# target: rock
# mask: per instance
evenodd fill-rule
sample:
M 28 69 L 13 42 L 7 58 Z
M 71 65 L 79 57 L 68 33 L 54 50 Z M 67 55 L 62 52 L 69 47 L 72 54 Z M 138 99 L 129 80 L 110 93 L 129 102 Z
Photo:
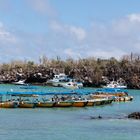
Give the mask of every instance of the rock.
M 140 119 L 140 112 L 134 112 L 130 114 L 129 113 L 128 118 L 135 119 Z
M 96 117 L 92 116 L 91 115 L 90 119 L 102 119 L 102 117 L 100 115 Z
M 108 116 L 105 116 L 103 117 L 99 115 L 100 116 L 90 116 L 90 119 L 95 120 L 102 120 L 100 119 L 109 120 L 113 120 L 111 119 L 116 120 L 119 119 L 117 120 L 123 119 L 127 119 L 129 117 L 127 116 L 110 116 L 112 117 Z

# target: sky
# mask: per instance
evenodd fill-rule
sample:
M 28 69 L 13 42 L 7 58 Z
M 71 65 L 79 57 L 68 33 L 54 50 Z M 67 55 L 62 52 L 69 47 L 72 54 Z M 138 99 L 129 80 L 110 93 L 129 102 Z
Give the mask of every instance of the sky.
M 130 54 L 131 52 L 136 53 L 140 53 L 140 1 L 136 0 L 69 0 L 0 0 L 0 63 L 13 61 L 14 60 L 23 60 L 38 61 L 42 56 L 46 56 L 48 58 L 55 58 L 59 56 L 62 59 L 73 58 L 75 59 L 92 57 L 101 58 L 107 58 L 114 57 L 120 59 L 124 55 Z

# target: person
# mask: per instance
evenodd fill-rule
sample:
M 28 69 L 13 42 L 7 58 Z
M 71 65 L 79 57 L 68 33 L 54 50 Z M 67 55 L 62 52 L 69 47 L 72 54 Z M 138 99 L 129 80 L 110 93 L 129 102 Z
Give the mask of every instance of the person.
M 66 99 L 62 96 L 61 99 L 63 101 Z
M 54 101 L 54 98 L 52 98 L 52 101 Z

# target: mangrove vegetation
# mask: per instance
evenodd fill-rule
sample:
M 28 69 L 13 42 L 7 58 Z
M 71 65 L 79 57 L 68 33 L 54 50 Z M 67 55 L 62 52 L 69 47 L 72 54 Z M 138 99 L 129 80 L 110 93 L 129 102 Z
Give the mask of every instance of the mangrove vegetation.
M 83 82 L 84 86 L 99 87 L 105 85 L 110 81 L 115 80 L 113 81 L 120 80 L 126 83 L 128 87 L 128 88 L 139 89 L 140 87 L 140 55 L 131 53 L 130 55 L 126 55 L 124 56 L 120 59 L 119 60 L 115 58 L 105 59 L 95 58 L 93 57 L 80 59 L 80 58 L 76 60 L 72 58 L 69 58 L 65 60 L 62 60 L 59 56 L 55 59 L 49 59 L 45 56 L 44 56 L 40 58 L 38 63 L 31 61 L 12 61 L 8 63 L 6 63 L 0 64 L 0 82 L 3 83 L 10 83 L 24 79 L 26 80 L 26 83 L 39 84 L 45 85 L 47 81 L 48 80 L 52 78 L 53 78 L 54 74 L 64 73 L 68 75 L 69 77 L 77 79 L 79 81 Z

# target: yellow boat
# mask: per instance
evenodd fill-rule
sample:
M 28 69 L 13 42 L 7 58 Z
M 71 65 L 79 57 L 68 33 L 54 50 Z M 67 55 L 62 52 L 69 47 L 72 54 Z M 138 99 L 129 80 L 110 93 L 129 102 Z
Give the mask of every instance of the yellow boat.
M 1 102 L 0 104 L 0 108 L 13 108 L 17 107 L 17 103 L 15 102 L 9 101 L 5 101 L 7 102 Z
M 115 99 L 106 99 L 105 104 L 111 104 L 114 100 Z
M 96 99 L 94 105 L 98 106 L 101 105 L 111 104 L 113 100 L 114 99 L 110 99 L 104 98 L 102 99 Z
M 111 99 L 103 98 L 105 99 L 96 99 L 86 100 L 89 102 L 85 105 L 88 106 L 98 106 L 107 104 L 111 104 L 113 100 Z
M 125 99 L 125 101 L 132 101 L 133 100 L 133 96 L 128 96 L 124 97 Z
M 94 106 L 94 100 L 88 100 L 86 106 Z
M 72 105 L 74 107 L 83 107 L 87 105 L 88 101 L 83 101 L 85 100 L 81 101 L 83 100 L 79 101 L 74 101 Z
M 94 105 L 97 106 L 102 105 L 102 100 L 101 99 L 97 99 L 94 101 Z
M 101 100 L 101 105 L 111 104 L 113 100 L 114 99 L 108 99 L 106 98 Z
M 45 108 L 49 107 L 53 107 L 55 103 L 56 102 L 51 102 L 47 101 L 49 102 L 38 102 L 36 105 L 36 107 L 45 107 L 43 108 L 47 107 Z
M 125 96 L 123 97 L 116 97 L 115 100 L 117 102 L 121 102 L 124 101 L 122 102 L 128 101 L 132 101 L 133 100 L 133 96 Z
M 35 106 L 35 104 L 34 103 L 26 102 L 22 101 L 21 103 L 20 101 L 18 107 L 21 108 L 34 108 Z
M 59 101 L 61 102 L 56 102 L 54 106 L 57 107 L 70 107 L 74 104 L 73 103 L 72 101 Z

